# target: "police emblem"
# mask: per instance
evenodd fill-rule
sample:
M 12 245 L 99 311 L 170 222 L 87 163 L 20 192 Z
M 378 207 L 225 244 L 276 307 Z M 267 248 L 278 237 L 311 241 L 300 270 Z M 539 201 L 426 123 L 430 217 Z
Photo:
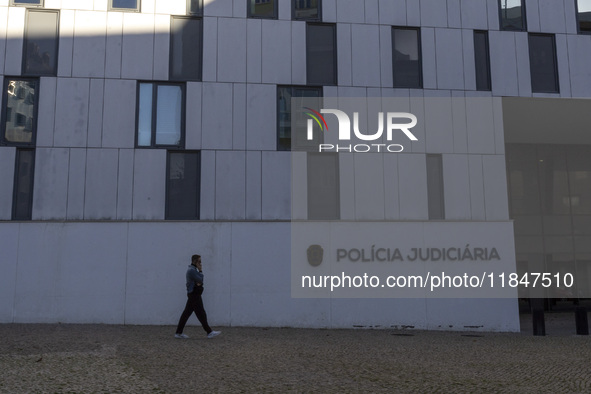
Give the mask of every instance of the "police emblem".
M 310 245 L 308 249 L 307 250 L 307 255 L 308 263 L 312 266 L 318 266 L 322 263 L 323 259 L 323 248 L 319 245 Z

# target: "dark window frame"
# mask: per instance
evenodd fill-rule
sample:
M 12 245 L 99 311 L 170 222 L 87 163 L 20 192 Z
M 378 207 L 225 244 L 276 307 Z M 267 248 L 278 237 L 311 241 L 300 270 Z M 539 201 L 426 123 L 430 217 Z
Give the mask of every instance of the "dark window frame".
M 35 7 L 30 10 L 26 10 L 25 22 L 23 40 L 23 45 L 21 67 L 21 74 L 24 76 L 48 76 L 53 77 L 57 76 L 58 66 L 59 49 L 60 36 L 59 32 L 60 26 L 60 19 L 61 15 L 60 10 L 52 10 L 42 9 L 39 7 Z M 30 12 L 43 13 L 52 13 L 57 14 L 57 19 L 55 35 L 56 41 L 56 48 L 53 66 L 55 70 L 51 73 L 29 73 L 26 69 L 28 49 L 28 36 L 29 16 Z
M 490 54 L 489 35 L 488 31 L 484 30 L 474 30 L 473 34 L 474 36 L 474 42 L 475 64 L 476 90 L 479 91 L 492 91 L 491 71 Z M 485 47 L 486 57 L 485 62 L 486 74 L 486 87 L 479 87 L 478 85 L 479 77 L 478 79 L 479 69 L 477 66 L 476 51 L 476 35 L 482 35 L 485 39 Z
M 527 31 L 527 27 L 526 0 L 520 0 L 521 4 L 521 12 L 522 28 L 518 29 L 510 27 L 503 27 L 503 19 L 504 21 L 503 15 L 502 0 L 498 0 L 499 20 L 499 29 L 502 31 Z
M 113 0 L 109 0 L 108 3 L 108 11 L 127 12 L 141 12 L 141 0 L 137 0 L 137 4 L 136 8 L 127 8 L 113 7 Z
M 11 214 L 11 219 L 15 221 L 27 221 L 32 219 L 32 211 L 34 187 L 35 165 L 36 155 L 36 151 L 32 146 L 27 148 L 17 148 L 15 156 L 15 164 L 13 186 L 13 196 Z M 17 216 L 18 187 L 19 171 L 18 164 L 19 166 L 20 156 L 23 151 L 32 152 L 31 173 L 29 188 L 30 192 L 30 195 L 28 203 L 28 210 L 27 215 L 21 217 Z
M 138 80 L 136 87 L 136 115 L 135 148 L 140 149 L 158 149 L 179 150 L 183 150 L 185 145 L 186 127 L 186 84 L 181 82 L 167 81 L 150 81 Z M 180 141 L 178 145 L 160 144 L 156 144 L 158 97 L 158 86 L 180 86 L 182 94 L 181 113 L 181 131 Z M 139 130 L 140 108 L 140 84 L 145 84 L 152 85 L 151 127 L 150 144 L 149 146 L 139 145 Z
M 170 29 L 171 27 L 169 46 L 170 46 L 169 65 L 169 80 L 175 82 L 191 81 L 192 82 L 201 82 L 203 75 L 203 34 L 204 24 L 203 17 L 190 15 L 184 16 L 171 15 L 171 22 Z M 176 77 L 172 75 L 173 66 L 175 54 L 173 52 L 174 39 L 174 35 L 172 30 L 173 26 L 173 19 L 177 19 L 200 20 L 200 29 L 201 41 L 199 44 L 199 56 L 200 64 L 199 75 L 194 78 L 186 78 Z
M 308 86 L 315 86 L 319 87 L 324 86 L 338 86 L 338 56 L 337 33 L 337 23 L 310 22 L 306 22 L 306 82 Z M 309 80 L 309 71 L 310 65 L 308 61 L 308 26 L 329 26 L 333 28 L 333 41 L 334 45 L 333 49 L 334 55 L 333 60 L 334 80 L 330 83 L 311 83 Z
M 39 0 L 39 4 L 23 3 L 19 3 L 15 1 L 17 0 L 10 0 L 9 5 L 10 6 L 30 7 L 31 8 L 43 8 L 44 6 L 44 1 L 46 0 Z
M 557 55 L 556 38 L 555 34 L 539 33 L 528 33 L 528 47 L 530 66 L 530 75 L 531 81 L 532 93 L 553 94 L 560 94 L 560 86 L 558 64 Z M 552 48 L 552 61 L 554 65 L 554 72 L 555 90 L 534 90 L 534 74 L 532 71 L 532 52 L 531 37 L 547 37 L 551 38 Z
M 579 0 L 574 0 L 575 4 L 575 13 L 577 29 L 577 33 L 580 34 L 590 35 L 591 33 L 591 28 L 588 30 L 581 30 L 580 24 L 579 13 L 579 8 L 578 6 Z
M 391 32 L 392 42 L 392 68 L 393 86 L 394 88 L 415 89 L 424 89 L 424 75 L 422 57 L 423 59 L 422 48 L 422 34 L 421 27 L 403 26 L 392 26 Z M 394 38 L 396 30 L 411 30 L 417 32 L 417 43 L 418 47 L 417 49 L 419 57 L 418 62 L 419 77 L 418 86 L 408 86 L 396 85 L 396 75 L 395 58 L 394 60 L 395 52 L 394 50 L 395 40 Z
M 273 10 L 274 12 L 273 16 L 264 16 L 253 14 L 251 12 L 251 1 L 253 0 L 246 0 L 247 10 L 247 18 L 254 19 L 269 19 L 274 20 L 278 19 L 278 15 L 279 1 L 277 0 L 271 0 L 274 4 Z
M 187 0 L 186 5 L 186 15 L 188 16 L 201 17 L 203 16 L 203 6 L 204 8 L 203 0 L 198 0 L 198 11 L 196 12 L 192 12 L 191 9 L 191 0 Z
M 299 0 L 291 0 L 291 10 L 292 20 L 297 20 L 315 22 L 322 22 L 323 19 L 322 8 L 323 5 L 322 0 L 317 0 L 318 4 L 318 16 L 316 17 L 311 18 L 303 17 L 296 17 L 296 6 L 295 2 Z
M 40 79 L 33 77 L 16 77 L 4 76 L 4 80 L 2 84 L 2 107 L 0 119 L 0 146 L 30 147 L 34 147 L 36 144 L 39 101 L 39 93 Z M 6 121 L 8 96 L 8 83 L 11 81 L 30 81 L 36 83 L 36 89 L 35 100 L 33 110 L 34 121 L 33 121 L 31 142 L 23 143 L 25 142 L 17 142 L 7 141 L 5 137 L 6 129 Z
M 292 137 L 290 134 L 290 143 L 289 148 L 281 144 L 279 133 L 281 124 L 280 111 L 280 102 L 279 98 L 280 90 L 287 88 L 291 89 L 291 97 L 294 97 L 293 93 L 296 89 L 301 90 L 305 90 L 316 91 L 320 92 L 319 98 L 324 98 L 324 89 L 320 86 L 294 85 L 277 85 L 276 94 L 276 118 L 277 116 L 276 123 L 277 126 L 276 131 L 276 151 L 292 151 L 293 146 L 292 141 Z M 291 102 L 289 107 L 291 110 Z
M 202 157 L 200 150 L 167 150 L 166 159 L 166 169 L 165 192 L 165 220 L 200 220 L 201 212 L 200 208 L 201 196 L 201 179 Z M 197 196 L 196 203 L 196 209 L 197 213 L 196 217 L 175 217 L 170 215 L 169 193 L 170 189 L 170 165 L 171 161 L 169 157 L 173 154 L 197 154 L 197 170 L 198 177 L 196 195 Z

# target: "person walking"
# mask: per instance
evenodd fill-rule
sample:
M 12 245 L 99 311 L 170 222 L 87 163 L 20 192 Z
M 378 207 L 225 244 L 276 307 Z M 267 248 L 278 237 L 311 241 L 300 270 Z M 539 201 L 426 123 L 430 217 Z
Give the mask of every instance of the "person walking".
M 193 255 L 191 258 L 191 264 L 188 268 L 186 273 L 187 301 L 184 309 L 180 317 L 175 335 L 175 338 L 182 339 L 187 339 L 190 337 L 183 333 L 184 328 L 190 316 L 194 312 L 197 318 L 206 332 L 208 338 L 213 338 L 221 334 L 221 331 L 213 331 L 208 324 L 206 312 L 205 312 L 201 295 L 203 292 L 203 282 L 204 276 L 202 272 L 202 264 L 200 255 Z

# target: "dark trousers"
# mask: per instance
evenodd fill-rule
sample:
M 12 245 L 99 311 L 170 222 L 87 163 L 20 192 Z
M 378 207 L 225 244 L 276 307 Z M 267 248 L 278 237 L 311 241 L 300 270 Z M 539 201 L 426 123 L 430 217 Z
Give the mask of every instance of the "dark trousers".
M 212 330 L 208 325 L 206 312 L 205 312 L 201 296 L 203 292 L 203 286 L 199 286 L 194 288 L 194 292 L 186 294 L 188 297 L 185 308 L 180 317 L 176 332 L 178 334 L 182 333 L 187 322 L 193 311 L 201 324 L 204 330 L 209 334 Z

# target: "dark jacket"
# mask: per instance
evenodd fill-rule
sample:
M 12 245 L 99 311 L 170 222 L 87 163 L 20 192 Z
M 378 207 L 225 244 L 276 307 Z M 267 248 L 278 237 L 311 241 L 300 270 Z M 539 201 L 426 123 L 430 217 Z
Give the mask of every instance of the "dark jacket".
M 198 271 L 197 267 L 193 265 L 189 265 L 189 267 L 186 273 L 186 281 L 187 293 L 191 293 L 194 291 L 195 287 L 199 285 L 203 286 L 203 281 L 204 277 L 203 273 Z

